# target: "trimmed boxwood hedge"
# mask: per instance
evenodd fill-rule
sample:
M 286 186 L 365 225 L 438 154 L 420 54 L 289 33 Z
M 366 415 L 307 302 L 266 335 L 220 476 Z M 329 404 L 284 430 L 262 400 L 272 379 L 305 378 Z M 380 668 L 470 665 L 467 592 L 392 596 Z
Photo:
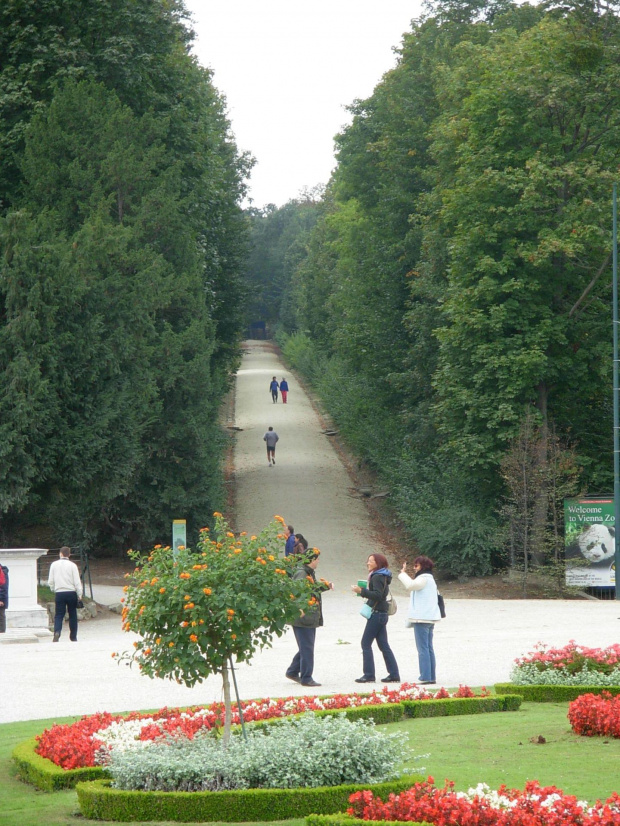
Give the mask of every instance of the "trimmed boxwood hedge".
M 87 781 L 109 777 L 107 771 L 101 766 L 80 768 L 69 770 L 64 769 L 58 766 L 50 760 L 38 755 L 35 750 L 37 739 L 33 738 L 16 746 L 12 753 L 12 757 L 17 766 L 19 778 L 44 791 L 55 791 L 68 788 L 73 788 L 79 781 Z
M 566 702 L 571 701 L 584 694 L 600 694 L 605 691 L 615 696 L 620 694 L 620 686 L 559 685 L 522 685 L 511 683 L 497 683 L 494 687 L 498 695 L 519 695 L 527 702 Z
M 522 697 L 514 694 L 508 694 L 501 696 L 497 696 L 466 698 L 454 698 L 434 700 L 404 700 L 400 703 L 404 706 L 406 716 L 414 718 L 463 715 L 481 713 L 518 710 L 522 702 Z
M 372 718 L 376 724 L 384 724 L 401 721 L 405 718 L 447 716 L 489 712 L 518 710 L 522 700 L 522 696 L 504 695 L 499 697 L 450 698 L 437 700 L 413 700 L 390 704 L 369 705 L 346 709 L 325 709 L 314 713 L 321 716 L 331 716 L 344 713 L 350 721 Z M 20 777 L 41 790 L 48 791 L 73 787 L 80 781 L 103 779 L 109 776 L 103 767 L 92 767 L 69 770 L 62 769 L 47 758 L 43 758 L 35 752 L 36 740 L 32 739 L 17 746 L 13 752 L 13 758 L 18 767 Z M 251 726 L 263 726 L 276 724 L 286 718 L 275 718 L 267 720 L 252 722 Z
M 306 817 L 305 822 L 306 826 L 368 826 L 369 821 L 352 817 L 343 812 L 331 815 L 317 815 L 313 814 Z M 372 820 L 372 826 L 402 826 L 402 821 Z M 425 821 L 409 821 L 410 826 L 434 826 Z
M 132 821 L 159 821 L 192 822 L 219 821 L 225 822 L 272 821 L 303 817 L 311 813 L 326 814 L 338 812 L 347 808 L 350 795 L 354 792 L 369 789 L 382 798 L 401 792 L 424 779 L 423 775 L 411 775 L 378 784 L 350 784 L 333 787 L 282 789 L 257 789 L 210 792 L 152 792 L 111 789 L 111 780 L 99 780 L 78 783 L 76 789 L 81 812 L 86 818 L 125 822 Z

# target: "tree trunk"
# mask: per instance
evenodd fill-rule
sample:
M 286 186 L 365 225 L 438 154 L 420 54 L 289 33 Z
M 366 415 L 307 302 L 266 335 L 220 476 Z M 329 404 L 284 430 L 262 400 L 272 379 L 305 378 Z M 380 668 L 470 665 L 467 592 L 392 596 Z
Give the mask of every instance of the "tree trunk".
M 534 565 L 543 565 L 546 559 L 545 548 L 545 539 L 548 515 L 548 488 L 547 484 L 548 466 L 548 413 L 547 409 L 548 391 L 546 384 L 542 381 L 538 387 L 538 398 L 537 407 L 541 415 L 541 421 L 537 449 L 537 459 L 534 471 L 538 476 L 537 483 L 537 493 L 533 516 L 532 529 L 532 548 L 531 559 Z
M 225 712 L 223 733 L 222 738 L 222 742 L 225 747 L 227 746 L 230 740 L 231 725 L 232 719 L 232 710 L 228 664 L 229 663 L 225 662 L 222 669 L 222 674 Z

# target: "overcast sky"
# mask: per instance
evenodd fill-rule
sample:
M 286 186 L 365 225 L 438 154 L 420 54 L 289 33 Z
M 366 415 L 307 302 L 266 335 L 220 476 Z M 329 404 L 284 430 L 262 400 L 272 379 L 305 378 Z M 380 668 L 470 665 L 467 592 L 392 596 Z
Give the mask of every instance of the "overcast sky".
M 326 183 L 335 164 L 332 138 L 350 118 L 344 108 L 356 98 L 368 98 L 384 73 L 396 64 L 393 48 L 400 45 L 403 33 L 410 29 L 410 20 L 420 14 L 422 0 L 312 0 L 302 3 L 296 0 L 186 0 L 196 34 L 194 51 L 201 63 L 213 69 L 215 86 L 226 96 L 229 116 L 239 149 L 250 152 L 257 160 L 250 182 L 250 196 L 257 207 L 271 202 L 279 206 L 298 195 L 303 188 Z

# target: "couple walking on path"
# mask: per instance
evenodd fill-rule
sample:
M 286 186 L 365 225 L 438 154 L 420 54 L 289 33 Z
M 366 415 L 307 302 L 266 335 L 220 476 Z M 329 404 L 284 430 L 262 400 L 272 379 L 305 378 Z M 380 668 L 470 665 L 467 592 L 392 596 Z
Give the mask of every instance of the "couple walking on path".
M 270 381 L 269 389 L 271 393 L 273 403 L 277 403 L 278 399 L 278 389 L 282 396 L 282 400 L 283 404 L 287 404 L 287 399 L 289 388 L 288 384 L 285 378 L 282 378 L 281 382 L 278 384 L 276 376 L 273 376 L 271 383 Z
M 353 592 L 363 597 L 370 612 L 361 641 L 363 661 L 363 674 L 356 683 L 373 683 L 377 680 L 372 645 L 375 641 L 382 654 L 388 674 L 381 681 L 385 683 L 401 682 L 398 665 L 387 636 L 388 612 L 392 575 L 384 554 L 376 553 L 369 556 L 367 561 L 368 577 L 367 584 L 351 586 Z M 411 594 L 407 624 L 414 629 L 420 675 L 417 682 L 421 684 L 436 684 L 436 664 L 433 643 L 434 624 L 440 620 L 437 586 L 432 575 L 434 564 L 428 557 L 418 556 L 414 562 L 414 578 L 406 574 L 406 562 L 402 567 L 399 580 Z M 303 610 L 293 625 L 298 650 L 286 672 L 286 677 L 305 686 L 316 687 L 321 685 L 313 677 L 316 628 L 323 626 L 322 593 L 334 588 L 334 584 L 325 580 L 317 582 L 315 572 L 318 564 L 320 552 L 314 548 L 293 575 L 293 579 L 310 579 L 314 585 L 308 609 Z

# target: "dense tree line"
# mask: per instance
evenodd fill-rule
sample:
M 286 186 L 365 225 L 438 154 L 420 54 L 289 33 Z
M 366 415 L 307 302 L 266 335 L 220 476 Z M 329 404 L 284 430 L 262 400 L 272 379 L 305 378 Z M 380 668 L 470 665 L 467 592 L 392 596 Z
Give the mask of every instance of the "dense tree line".
M 193 532 L 206 523 L 220 495 L 218 407 L 236 361 L 241 320 L 241 275 L 247 221 L 239 207 L 249 162 L 237 152 L 226 117 L 224 103 L 207 72 L 190 54 L 192 36 L 181 0 L 15 0 L 0 5 L 0 326 L 0 510 L 4 542 L 19 537 L 32 525 L 51 525 L 59 542 L 122 548 L 168 537 L 171 519 L 186 517 Z
M 612 488 L 611 367 L 611 191 L 620 152 L 620 20 L 617 6 L 589 2 L 514 4 L 505 0 L 439 0 L 404 35 L 396 67 L 385 75 L 370 98 L 352 104 L 353 122 L 337 138 L 337 166 L 320 207 L 320 217 L 291 280 L 296 298 L 296 334 L 286 340 L 286 352 L 311 375 L 354 447 L 385 477 L 402 518 L 420 547 L 457 574 L 485 573 L 505 563 L 511 536 L 531 560 L 557 559 L 557 509 L 566 493 L 608 491 Z M 524 469 L 537 482 L 527 487 L 536 493 L 526 508 L 518 491 Z

